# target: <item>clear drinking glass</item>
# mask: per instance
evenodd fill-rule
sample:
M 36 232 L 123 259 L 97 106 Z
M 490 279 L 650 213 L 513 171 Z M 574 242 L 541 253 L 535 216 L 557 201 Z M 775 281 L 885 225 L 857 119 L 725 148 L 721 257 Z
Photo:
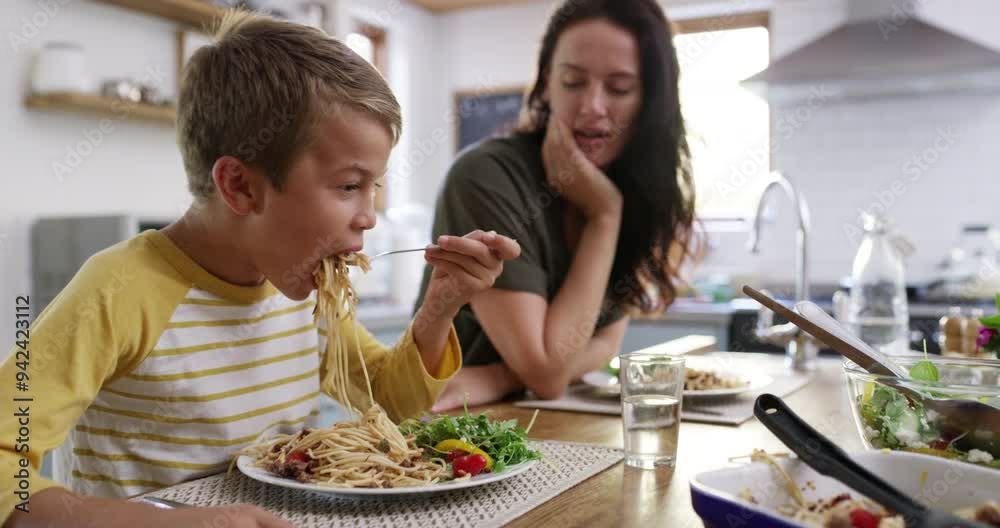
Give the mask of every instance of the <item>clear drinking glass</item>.
M 646 469 L 675 466 L 682 395 L 685 377 L 684 358 L 680 357 L 639 352 L 621 355 L 619 372 L 623 409 L 625 463 L 629 466 Z

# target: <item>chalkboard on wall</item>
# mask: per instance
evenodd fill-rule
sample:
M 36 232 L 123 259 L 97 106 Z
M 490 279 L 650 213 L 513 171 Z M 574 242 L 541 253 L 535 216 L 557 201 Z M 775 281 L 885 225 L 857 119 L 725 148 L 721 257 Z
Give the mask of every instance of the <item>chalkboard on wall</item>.
M 524 90 L 523 86 L 509 89 L 465 91 L 456 93 L 454 97 L 456 121 L 456 152 L 472 144 L 490 137 L 511 131 L 516 124 L 521 109 Z

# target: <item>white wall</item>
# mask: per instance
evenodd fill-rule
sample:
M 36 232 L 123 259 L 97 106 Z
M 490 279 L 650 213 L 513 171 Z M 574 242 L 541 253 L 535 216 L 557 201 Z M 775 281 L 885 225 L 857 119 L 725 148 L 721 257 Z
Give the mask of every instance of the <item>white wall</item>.
M 162 75 L 161 84 L 172 93 L 175 82 L 174 35 L 170 24 L 109 6 L 77 0 L 44 1 L 60 7 L 50 16 L 39 6 L 43 4 L 29 0 L 14 0 L 0 3 L 0 65 L 5 73 L 0 84 L 0 139 L 5 164 L 0 173 L 0 302 L 11 306 L 16 295 L 30 294 L 29 226 L 39 215 L 137 211 L 179 215 L 190 201 L 172 127 L 113 118 L 111 132 L 101 137 L 92 132 L 99 129 L 101 117 L 25 109 L 23 104 L 35 52 L 48 40 L 74 41 L 83 45 L 93 79 L 112 77 L 143 77 L 147 69 Z M 77 149 L 84 154 L 73 171 L 58 178 L 52 166 L 57 162 L 67 164 L 68 149 Z M 5 355 L 12 342 L 14 324 L 0 324 L 0 355 Z M 12 45 L 12 35 L 29 35 L 25 44 Z
M 962 223 L 1000 222 L 1000 216 L 979 197 L 1000 190 L 993 168 L 1000 162 L 1000 153 L 993 144 L 1000 129 L 1000 97 L 953 94 L 928 97 L 902 97 L 846 101 L 827 100 L 812 108 L 801 104 L 772 107 L 772 131 L 777 143 L 772 155 L 772 167 L 783 172 L 806 195 L 812 211 L 811 260 L 813 282 L 831 284 L 849 274 L 859 240 L 859 212 L 884 208 L 899 230 L 916 244 L 916 253 L 906 261 L 908 280 L 920 281 L 934 277 L 934 267 L 956 240 Z M 791 282 L 794 241 L 794 215 L 783 198 L 776 198 L 776 223 L 766 226 L 760 255 L 752 256 L 746 253 L 744 233 L 723 233 L 713 236 L 719 245 L 702 270 L 747 275 L 750 280 Z M 846 17 L 842 4 L 826 0 L 777 0 L 772 16 L 772 55 L 778 57 L 824 32 Z M 920 12 L 936 22 L 980 43 L 1000 49 L 1000 37 L 983 26 L 984 13 L 997 13 L 997 7 L 979 0 L 955 2 L 924 1 Z
M 791 177 L 809 199 L 813 215 L 811 272 L 815 282 L 832 283 L 849 273 L 857 241 L 845 235 L 845 224 L 857 225 L 858 209 L 868 208 L 881 197 L 895 201 L 889 210 L 902 232 L 916 243 L 917 253 L 908 263 L 911 279 L 926 277 L 954 240 L 963 222 L 1000 220 L 988 207 L 970 207 L 971 200 L 985 188 L 1000 189 L 991 170 L 1000 162 L 1000 150 L 992 146 L 1000 130 L 1000 98 L 953 96 L 913 99 L 826 102 L 801 122 L 788 120 L 800 108 L 773 108 L 774 124 L 794 122 L 792 133 L 774 128 L 779 144 L 772 154 L 773 167 Z M 555 1 L 458 12 L 439 17 L 440 44 L 449 64 L 436 103 L 443 113 L 454 90 L 527 84 L 533 80 L 535 55 L 546 19 Z M 793 0 L 755 1 L 665 0 L 668 16 L 675 19 L 772 8 L 772 56 L 780 56 L 829 30 L 848 17 L 843 0 Z M 745 251 L 746 232 L 714 235 L 719 245 L 700 272 L 729 272 L 760 280 L 792 282 L 793 223 L 788 205 L 777 203 L 775 224 L 767 225 L 759 257 Z M 988 6 L 981 0 L 963 0 L 959 8 L 950 2 L 925 2 L 926 11 L 944 24 L 988 45 L 1000 45 L 1000 36 L 980 30 L 985 23 L 972 20 Z M 954 131 L 959 138 L 940 153 L 933 148 L 941 130 Z M 913 181 L 912 157 L 925 155 L 936 160 Z M 447 167 L 451 157 L 447 150 L 430 167 Z M 891 190 L 895 179 L 906 183 L 906 190 L 896 197 Z M 438 188 L 429 186 L 414 198 L 429 200 Z
M 552 2 L 543 1 L 490 8 L 467 10 L 438 16 L 436 22 L 437 46 L 435 56 L 438 66 L 437 88 L 425 101 L 435 129 L 444 134 L 444 139 L 429 157 L 423 177 L 427 183 L 415 187 L 414 199 L 426 204 L 433 204 L 441 181 L 454 157 L 456 140 L 454 132 L 456 116 L 453 97 L 457 91 L 494 89 L 526 86 L 533 78 L 533 66 L 544 25 L 551 10 Z
M 0 141 L 7 164 L 0 173 L 0 298 L 13 303 L 16 295 L 30 294 L 30 226 L 39 216 L 129 212 L 176 218 L 191 204 L 172 127 L 129 119 L 111 119 L 112 132 L 83 145 L 92 130 L 99 129 L 102 117 L 59 112 L 30 111 L 23 106 L 36 53 L 46 41 L 73 41 L 82 44 L 95 87 L 99 79 L 114 77 L 141 78 L 150 70 L 168 94 L 176 92 L 175 24 L 127 10 L 83 0 L 13 0 L 0 3 L 0 63 L 7 74 L 0 86 Z M 420 182 L 424 174 L 442 174 L 441 158 L 409 155 L 416 144 L 441 135 L 434 130 L 445 126 L 435 107 L 426 103 L 439 94 L 435 69 L 442 65 L 433 15 L 400 0 L 328 0 L 332 33 L 343 36 L 349 28 L 348 18 L 355 16 L 388 27 L 392 49 L 388 77 L 404 108 L 404 135 L 393 155 L 394 174 L 406 175 L 392 182 L 390 206 L 409 202 L 411 184 L 434 187 L 435 182 Z M 71 173 L 57 176 L 52 163 L 67 164 L 68 147 L 86 153 Z M 0 355 L 6 354 L 13 337 L 13 325 L 0 325 Z
M 93 77 L 142 76 L 148 69 L 164 72 L 162 82 L 169 92 L 174 84 L 174 25 L 128 11 L 83 0 L 45 0 L 61 7 L 53 17 L 43 13 L 41 0 L 0 1 L 1 65 L 8 74 L 0 85 L 0 140 L 7 163 L 0 175 L 0 302 L 12 302 L 15 295 L 30 293 L 29 226 L 36 217 L 48 214 L 128 212 L 179 215 L 190 202 L 171 127 L 126 120 L 114 121 L 114 128 L 70 174 L 58 179 L 52 169 L 53 162 L 66 162 L 67 148 L 76 148 L 101 121 L 98 117 L 27 110 L 22 105 L 34 53 L 46 40 L 73 40 L 84 44 Z M 1000 99 L 944 96 L 931 99 L 829 103 L 816 110 L 790 137 L 781 139 L 773 161 L 802 187 L 814 209 L 813 264 L 816 280 L 831 282 L 848 272 L 854 246 L 844 233 L 844 224 L 892 187 L 893 179 L 912 178 L 903 165 L 915 155 L 925 155 L 937 139 L 939 129 L 953 128 L 960 138 L 944 152 L 931 152 L 938 160 L 900 195 L 890 210 L 906 233 L 917 242 L 918 253 L 911 265 L 914 276 L 925 272 L 944 252 L 963 221 L 998 221 L 987 205 L 970 206 L 971 201 L 998 187 L 993 171 L 1000 155 L 992 143 L 999 131 Z M 399 205 L 410 199 L 431 206 L 454 153 L 454 91 L 528 84 L 533 80 L 535 55 L 553 0 L 435 16 L 400 0 L 330 0 L 336 16 L 357 16 L 389 28 L 391 53 L 388 77 L 404 109 L 404 135 L 393 156 L 390 205 Z M 830 28 L 844 14 L 839 0 L 664 0 L 672 19 L 777 6 L 772 16 L 774 55 L 779 55 Z M 792 227 L 785 209 L 779 209 L 777 224 L 768 226 L 761 257 L 751 257 L 743 251 L 744 234 L 724 235 L 704 270 L 755 272 L 779 280 L 791 280 Z M 997 34 L 977 30 L 976 9 L 943 10 L 939 2 L 926 4 L 936 17 L 988 44 L 1000 46 Z M 21 35 L 32 18 L 39 21 L 36 34 L 15 50 L 9 35 Z M 11 325 L 0 325 L 0 349 L 14 337 Z M 775 119 L 793 109 L 775 109 Z
M 389 58 L 387 77 L 400 103 L 403 113 L 403 133 L 399 144 L 393 153 L 389 169 L 388 190 L 389 207 L 402 206 L 413 200 L 431 204 L 432 200 L 423 199 L 427 187 L 436 188 L 437 178 L 446 168 L 441 165 L 447 144 L 443 135 L 448 127 L 447 116 L 433 104 L 442 88 L 441 74 L 447 63 L 437 18 L 429 12 L 401 0 L 354 0 L 348 11 L 349 16 L 386 29 Z

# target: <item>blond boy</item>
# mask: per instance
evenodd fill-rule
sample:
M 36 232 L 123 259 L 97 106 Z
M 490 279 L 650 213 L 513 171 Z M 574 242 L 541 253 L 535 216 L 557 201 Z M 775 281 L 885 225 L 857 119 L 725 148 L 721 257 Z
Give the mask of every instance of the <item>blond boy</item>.
M 313 425 L 318 413 L 326 335 L 345 337 L 353 359 L 357 357 L 353 336 L 357 329 L 376 399 L 395 421 L 429 408 L 462 361 L 450 319 L 473 294 L 491 286 L 505 259 L 517 258 L 520 248 L 509 238 L 477 231 L 462 237 L 443 237 L 425 257 L 436 268 L 423 304 L 403 338 L 392 348 L 383 347 L 352 320 L 330 330 L 313 325 L 313 272 L 320 258 L 362 250 L 363 232 L 374 227 L 373 195 L 401 129 L 400 107 L 384 81 L 371 66 L 340 43 L 311 28 L 235 12 L 222 22 L 215 43 L 196 52 L 186 69 L 179 98 L 177 136 L 195 205 L 177 222 L 160 231 L 148 231 L 95 255 L 30 327 L 30 392 L 14 395 L 15 351 L 0 369 L 4 399 L 31 395 L 29 451 L 17 451 L 18 420 L 9 412 L 0 416 L 0 470 L 8 480 L 26 464 L 35 477 L 45 453 L 58 447 L 53 462 L 58 483 L 32 477 L 27 501 L 10 479 L 0 505 L 4 526 L 202 527 L 221 518 L 238 527 L 284 527 L 290 524 L 256 507 L 162 510 L 120 499 L 223 470 L 231 453 L 264 435 Z M 360 384 L 360 363 L 354 360 L 351 379 Z

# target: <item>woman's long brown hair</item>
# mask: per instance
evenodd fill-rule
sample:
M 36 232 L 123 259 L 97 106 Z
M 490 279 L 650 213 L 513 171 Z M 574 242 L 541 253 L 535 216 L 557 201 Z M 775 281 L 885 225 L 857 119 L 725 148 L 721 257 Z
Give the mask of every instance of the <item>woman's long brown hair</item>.
M 560 37 L 569 27 L 586 20 L 605 19 L 633 35 L 639 48 L 642 101 L 627 144 L 620 155 L 608 167 L 606 173 L 625 196 L 622 224 L 608 288 L 608 298 L 621 307 L 649 311 L 663 308 L 672 302 L 676 294 L 675 280 L 692 241 L 694 214 L 694 195 L 690 157 L 680 105 L 678 88 L 679 68 L 669 22 L 655 0 L 566 0 L 552 15 L 541 43 L 536 80 L 528 93 L 518 132 L 532 137 L 541 144 L 551 111 L 543 96 L 555 49 Z

